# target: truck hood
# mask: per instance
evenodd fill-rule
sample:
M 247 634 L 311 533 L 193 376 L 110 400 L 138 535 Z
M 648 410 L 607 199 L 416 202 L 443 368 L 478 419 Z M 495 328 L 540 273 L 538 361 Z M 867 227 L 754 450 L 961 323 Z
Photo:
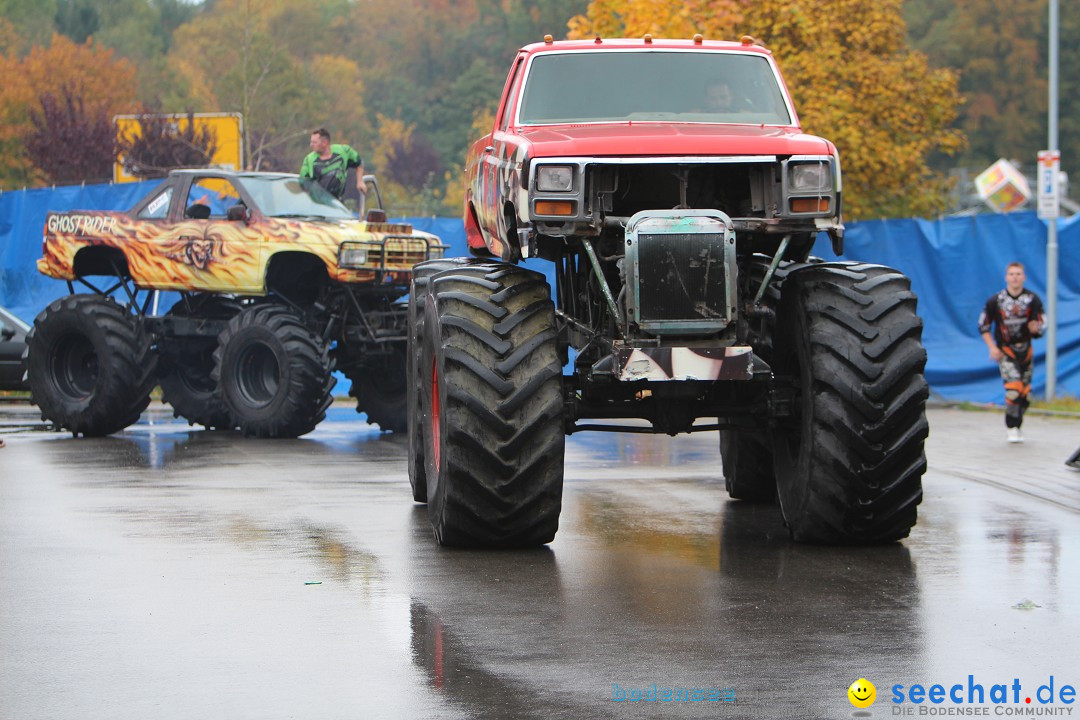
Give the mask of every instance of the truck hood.
M 519 129 L 519 134 L 530 146 L 527 154 L 532 158 L 575 156 L 594 157 L 764 155 L 831 154 L 835 151 L 832 144 L 821 138 L 803 133 L 796 128 L 774 126 L 690 123 L 635 123 L 627 122 L 580 125 L 561 125 Z

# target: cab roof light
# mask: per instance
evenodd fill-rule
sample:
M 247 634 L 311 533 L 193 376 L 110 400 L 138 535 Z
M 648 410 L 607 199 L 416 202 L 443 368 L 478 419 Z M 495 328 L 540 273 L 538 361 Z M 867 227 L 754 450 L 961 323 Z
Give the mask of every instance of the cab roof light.
M 594 43 L 598 45 L 602 44 L 602 40 L 600 36 L 598 36 L 600 35 L 596 36 Z
M 552 45 L 553 43 L 553 36 L 549 34 L 545 34 L 543 39 L 544 43 L 548 45 Z
M 643 39 L 645 44 L 652 44 L 653 40 L 652 35 L 648 33 L 644 35 Z
M 703 36 L 699 33 L 693 36 L 693 43 L 696 45 L 702 45 L 703 41 Z
M 750 35 L 742 35 L 740 41 L 742 45 L 747 46 L 756 44 L 755 38 Z

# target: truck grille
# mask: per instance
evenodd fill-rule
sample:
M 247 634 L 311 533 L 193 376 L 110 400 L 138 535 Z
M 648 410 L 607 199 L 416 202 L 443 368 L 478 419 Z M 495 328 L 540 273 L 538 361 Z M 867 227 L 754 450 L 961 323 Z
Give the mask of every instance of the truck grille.
M 387 237 L 380 256 L 378 252 L 374 256 L 377 263 L 381 266 L 389 268 L 410 268 L 414 265 L 428 259 L 428 246 L 426 240 L 409 238 Z
M 726 318 L 725 296 L 724 235 L 712 233 L 693 233 L 689 234 L 642 234 L 638 236 L 638 304 L 642 323 L 661 323 L 665 321 L 716 321 L 722 326 Z M 658 326 L 656 332 L 663 332 Z

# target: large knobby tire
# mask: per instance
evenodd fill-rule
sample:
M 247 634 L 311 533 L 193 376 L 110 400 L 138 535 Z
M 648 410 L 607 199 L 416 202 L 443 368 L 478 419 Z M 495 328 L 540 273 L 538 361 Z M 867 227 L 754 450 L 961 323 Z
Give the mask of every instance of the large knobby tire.
M 731 498 L 751 502 L 774 502 L 776 498 L 776 484 L 772 456 L 771 438 L 768 431 L 753 429 L 728 429 L 720 431 L 719 443 L 726 490 Z M 748 341 L 758 356 L 768 363 L 773 363 L 773 345 L 776 327 L 776 312 L 780 302 L 781 288 L 793 263 L 785 261 L 778 266 L 760 301 L 761 311 L 754 316 L 749 324 Z M 770 264 L 770 257 L 756 254 L 748 267 L 749 275 L 746 290 L 751 300 L 756 296 Z
M 351 384 L 348 394 L 357 400 L 356 412 L 367 414 L 369 424 L 378 425 L 383 432 L 401 433 L 406 431 L 408 411 L 407 396 L 407 374 L 405 349 L 403 345 L 377 360 L 369 360 L 354 370 L 345 373 Z
M 152 349 L 150 339 L 134 316 L 113 300 L 99 295 L 71 295 L 52 302 L 37 317 L 33 328 L 27 337 L 27 368 L 33 402 L 38 405 L 44 418 L 76 435 L 103 436 L 116 432 L 136 422 L 149 403 L 150 392 L 155 383 L 157 358 Z
M 203 338 L 181 337 L 168 340 L 162 344 L 160 385 L 162 389 L 162 399 L 173 407 L 174 416 L 186 419 L 190 425 L 199 424 L 211 429 L 234 429 L 233 423 L 212 376 L 215 365 L 214 353 L 217 348 L 217 338 Z M 191 298 L 190 302 L 179 301 L 169 311 L 167 316 L 203 318 L 215 320 L 228 320 L 241 311 L 241 304 L 232 298 L 211 296 Z
M 743 429 L 726 429 L 720 431 L 719 443 L 726 491 L 732 499 L 750 502 L 773 502 L 776 498 L 775 479 L 772 458 L 772 450 L 770 437 L 766 431 Z
M 795 380 L 794 417 L 780 424 L 774 434 L 774 462 L 780 506 L 792 536 L 797 541 L 836 544 L 871 544 L 892 542 L 907 537 L 917 518 L 917 507 L 922 497 L 921 477 L 926 468 L 924 442 L 929 432 L 924 410 L 929 391 L 923 375 L 927 355 L 921 343 L 922 322 L 916 313 L 917 300 L 908 279 L 898 271 L 881 266 L 850 263 L 831 263 L 797 269 L 789 275 L 783 287 L 774 368 L 778 376 Z
M 332 400 L 331 391 L 336 381 L 332 374 L 333 365 L 327 344 L 304 324 L 301 317 L 291 309 L 277 305 L 257 305 L 243 310 L 232 319 L 218 338 L 213 376 L 232 423 L 246 435 L 264 438 L 286 438 L 297 437 L 313 430 L 323 418 Z
M 420 368 L 423 378 L 422 400 L 429 516 L 439 544 L 498 548 L 538 546 L 552 541 L 558 528 L 563 481 L 564 425 L 561 369 L 553 305 L 546 280 L 539 273 L 495 262 L 447 270 L 431 278 L 425 303 Z
M 408 303 L 408 340 L 406 354 L 406 428 L 408 435 L 409 479 L 413 497 L 416 502 L 427 503 L 426 470 L 427 459 L 424 451 L 421 396 L 422 376 L 418 359 L 422 351 L 420 339 L 422 332 L 424 311 L 428 282 L 435 273 L 477 262 L 471 258 L 461 257 L 427 261 L 414 266 Z

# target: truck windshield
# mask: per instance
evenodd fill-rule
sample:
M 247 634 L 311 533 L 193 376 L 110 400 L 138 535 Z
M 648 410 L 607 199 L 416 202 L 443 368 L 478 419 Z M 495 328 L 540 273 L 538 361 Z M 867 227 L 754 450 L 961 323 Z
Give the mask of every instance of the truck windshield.
M 756 54 L 723 52 L 607 50 L 600 52 L 541 53 L 533 57 L 525 83 L 518 119 L 520 125 L 640 121 L 791 125 L 791 118 L 775 73 L 766 58 Z
M 352 212 L 314 180 L 292 176 L 264 177 L 244 176 L 243 183 L 258 207 L 265 215 L 276 217 L 318 217 L 330 219 L 355 219 Z

